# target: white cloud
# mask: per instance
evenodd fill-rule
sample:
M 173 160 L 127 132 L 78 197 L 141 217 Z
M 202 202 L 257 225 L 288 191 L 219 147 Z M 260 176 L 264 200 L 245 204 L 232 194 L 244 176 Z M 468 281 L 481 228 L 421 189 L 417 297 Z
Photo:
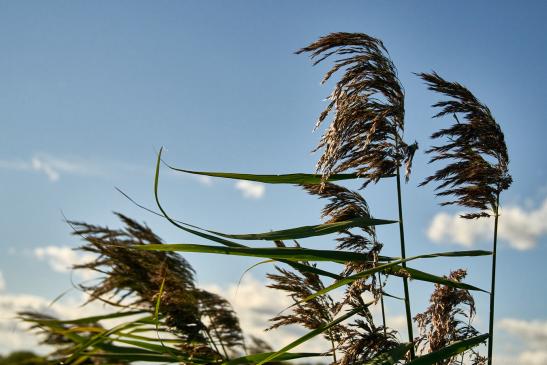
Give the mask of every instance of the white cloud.
M 542 348 L 547 350 L 547 320 L 533 320 L 529 321 L 518 319 L 506 318 L 499 321 L 499 328 L 506 332 L 516 336 L 525 341 L 530 347 L 540 349 Z
M 246 275 L 238 287 L 235 283 L 225 287 L 221 287 L 215 284 L 207 285 L 204 288 L 225 297 L 232 305 L 240 320 L 241 327 L 246 335 L 253 335 L 266 341 L 275 349 L 279 349 L 293 341 L 309 331 L 299 326 L 286 326 L 270 331 L 264 332 L 271 324 L 268 320 L 273 317 L 292 304 L 292 300 L 284 293 L 280 291 L 266 287 L 264 283 L 257 280 L 250 275 Z M 308 352 L 322 352 L 329 349 L 329 344 L 321 338 L 318 337 L 305 343 L 300 351 L 304 350 Z
M 62 273 L 70 271 L 73 265 L 84 264 L 94 259 L 96 257 L 92 254 L 79 252 L 67 246 L 48 246 L 44 247 L 34 248 L 33 255 L 40 260 L 46 261 L 53 271 L 60 272 Z M 85 279 L 90 279 L 96 276 L 92 270 L 86 270 L 80 269 L 75 271 L 80 276 Z
M 501 353 L 496 357 L 496 361 L 500 359 L 502 364 L 535 365 L 547 365 L 547 320 L 532 320 L 528 321 L 519 319 L 510 318 L 506 318 L 499 321 L 498 328 L 511 336 L 512 343 L 518 342 L 525 347 L 516 353 L 511 353 L 503 354 L 503 347 L 501 346 Z
M 262 197 L 265 193 L 265 188 L 264 184 L 250 181 L 242 180 L 238 180 L 235 185 L 236 189 L 240 190 L 245 198 L 258 199 Z
M 5 280 L 1 271 L 0 272 L 0 291 L 4 290 L 6 287 Z
M 547 235 L 547 197 L 537 209 L 526 209 L 516 205 L 502 207 L 500 211 L 500 219 L 498 235 L 500 239 L 506 242 L 512 247 L 518 250 L 528 250 L 534 248 L 541 237 Z M 493 219 L 488 219 L 484 218 L 473 220 L 461 219 L 458 214 L 451 215 L 446 213 L 439 213 L 433 217 L 427 232 L 428 237 L 435 242 L 447 241 L 468 247 L 472 246 L 478 241 L 484 241 L 491 240 L 493 235 Z
M 81 305 L 88 298 L 84 295 L 75 297 L 64 298 L 54 303 L 49 299 L 34 295 L 22 294 L 3 293 L 0 297 L 0 339 L 0 353 L 6 353 L 17 350 L 31 350 L 43 353 L 49 351 L 48 347 L 39 344 L 39 337 L 37 336 L 28 329 L 28 325 L 17 318 L 17 313 L 26 311 L 43 313 L 60 318 L 70 319 L 107 313 L 107 307 L 101 303 L 93 302 L 83 307 Z
M 197 181 L 206 186 L 212 186 L 213 182 L 212 178 L 208 176 L 200 175 L 196 175 L 195 177 Z
M 0 169 L 3 169 L 19 171 L 31 171 L 45 174 L 48 179 L 52 182 L 55 182 L 59 180 L 62 174 L 81 175 L 92 176 L 103 175 L 104 171 L 95 163 L 78 159 L 63 159 L 46 154 L 40 153 L 35 155 L 29 160 L 0 160 Z

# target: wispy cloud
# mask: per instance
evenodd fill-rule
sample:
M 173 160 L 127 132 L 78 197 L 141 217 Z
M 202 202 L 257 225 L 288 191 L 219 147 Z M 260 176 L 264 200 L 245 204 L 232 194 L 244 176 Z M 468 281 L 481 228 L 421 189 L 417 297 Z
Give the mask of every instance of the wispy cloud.
M 104 175 L 105 171 L 97 164 L 92 162 L 74 158 L 66 159 L 52 156 L 47 154 L 39 153 L 26 160 L 0 160 L 0 169 L 35 172 L 44 174 L 51 182 L 55 182 L 59 180 L 63 174 L 90 176 Z
M 240 180 L 235 183 L 236 189 L 240 190 L 245 198 L 254 199 L 259 199 L 263 197 L 265 193 L 265 185 L 261 183 L 254 182 L 250 181 Z
M 264 283 L 256 279 L 251 275 L 246 275 L 238 287 L 236 284 L 221 287 L 215 284 L 205 285 L 205 289 L 209 290 L 225 297 L 232 305 L 240 320 L 240 323 L 246 335 L 252 335 L 265 340 L 274 348 L 280 348 L 303 335 L 308 331 L 298 326 L 287 326 L 266 332 L 264 330 L 270 326 L 269 319 L 275 316 L 292 304 L 292 300 L 283 292 L 266 287 Z M 319 337 L 306 343 L 302 349 L 309 352 L 317 351 L 321 352 L 329 348 L 328 343 Z
M 48 246 L 35 248 L 33 252 L 34 257 L 47 263 L 53 271 L 62 273 L 70 271 L 74 265 L 84 264 L 93 260 L 95 256 L 91 254 L 78 252 L 67 246 L 55 246 L 52 245 Z M 90 279 L 95 277 L 95 272 L 91 270 L 85 270 L 82 269 L 74 271 L 84 279 Z
M 534 248 L 537 244 L 541 237 L 547 235 L 547 197 L 538 208 L 533 209 L 529 209 L 516 205 L 502 207 L 500 219 L 499 234 L 500 239 L 505 241 L 512 247 L 518 250 L 528 250 Z M 446 213 L 439 213 L 433 217 L 427 232 L 428 237 L 433 241 L 439 243 L 443 242 L 459 244 L 463 246 L 470 247 L 479 242 L 490 240 L 493 234 L 493 224 L 492 219 L 487 219 L 469 220 L 460 218 L 458 214 L 451 215 Z
M 4 354 L 16 350 L 25 350 L 32 349 L 40 353 L 47 352 L 50 348 L 44 346 L 39 343 L 40 338 L 33 333 L 28 329 L 28 325 L 17 318 L 17 313 L 27 311 L 48 314 L 59 318 L 70 319 L 93 315 L 105 314 L 107 311 L 107 307 L 101 303 L 93 302 L 85 306 L 80 306 L 89 298 L 84 294 L 67 296 L 52 304 L 52 300 L 39 296 L 27 294 L 16 294 L 7 292 L 3 292 L 0 296 L 0 307 L 1 311 L 0 318 L 0 354 Z

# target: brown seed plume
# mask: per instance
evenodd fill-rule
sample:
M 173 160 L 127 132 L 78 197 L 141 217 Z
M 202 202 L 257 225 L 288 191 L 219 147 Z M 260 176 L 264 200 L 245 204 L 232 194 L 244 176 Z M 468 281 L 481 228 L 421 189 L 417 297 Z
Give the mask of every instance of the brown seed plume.
M 324 83 L 339 71 L 345 71 L 328 98 L 330 102 L 326 109 L 322 112 L 316 124 L 316 129 L 332 113 L 332 120 L 316 149 L 325 149 L 317 165 L 317 171 L 323 174 L 326 181 L 331 174 L 354 170 L 365 179 L 363 186 L 372 181 L 376 182 L 383 176 L 392 175 L 405 159 L 410 159 L 413 153 L 403 141 L 402 136 L 404 129 L 404 91 L 397 76 L 396 69 L 381 41 L 362 33 L 331 33 L 295 53 L 299 54 L 305 52 L 310 53 L 315 65 L 332 56 L 338 56 L 333 67 L 326 73 L 322 81 Z M 407 161 L 407 172 L 410 173 L 411 161 Z
M 447 160 L 449 164 L 424 180 L 420 185 L 424 185 L 434 181 L 439 184 L 436 188 L 438 196 L 453 196 L 454 200 L 444 201 L 442 205 L 458 205 L 478 210 L 478 212 L 469 213 L 461 216 L 468 219 L 489 216 L 497 210 L 497 198 L 500 192 L 507 189 L 512 184 L 512 179 L 508 172 L 509 159 L 503 132 L 486 105 L 482 104 L 467 88 L 456 82 L 448 82 L 434 72 L 430 74 L 424 73 L 418 74 L 426 83 L 429 89 L 441 93 L 451 99 L 440 101 L 432 106 L 441 109 L 434 117 L 441 117 L 447 115 L 454 115 L 455 123 L 448 128 L 440 130 L 432 134 L 431 139 L 446 138 L 446 144 L 439 146 L 434 146 L 425 152 L 433 155 L 429 162 Z M 460 122 L 458 115 L 463 116 L 464 121 Z
M 435 289 L 430 298 L 430 305 L 425 312 L 417 315 L 414 318 L 420 330 L 420 335 L 415 342 L 422 353 L 430 353 L 441 349 L 449 345 L 454 342 L 466 339 L 477 335 L 478 333 L 470 323 L 476 312 L 474 300 L 470 293 L 466 290 L 435 284 Z M 446 278 L 453 281 L 461 282 L 467 274 L 466 270 L 460 269 L 450 273 Z M 439 365 L 455 365 L 460 363 L 459 358 L 453 357 L 439 362 Z M 470 354 L 475 364 L 480 364 L 482 357 L 477 353 L 470 349 Z
M 121 214 L 117 214 L 125 225 L 125 229 L 114 229 L 77 222 L 69 222 L 75 230 L 74 234 L 79 235 L 87 242 L 80 249 L 97 255 L 96 259 L 86 264 L 76 265 L 74 269 L 91 269 L 102 274 L 101 280 L 92 285 L 81 285 L 82 289 L 89 293 L 92 300 L 101 300 L 113 305 L 138 307 L 153 312 L 156 304 L 162 281 L 164 285 L 159 310 L 165 324 L 173 334 L 199 349 L 212 338 L 230 349 L 243 345 L 243 336 L 238 320 L 229 303 L 221 297 L 196 287 L 194 281 L 194 270 L 184 258 L 176 253 L 170 252 L 139 250 L 131 250 L 131 245 L 162 244 L 162 240 L 153 233 L 151 229 Z
M 325 219 L 327 223 L 331 223 L 358 218 L 371 218 L 371 214 L 367 202 L 359 193 L 338 185 L 326 182 L 322 185 L 303 185 L 303 187 L 308 193 L 318 196 L 323 199 L 328 199 L 329 203 L 323 208 L 321 217 Z M 354 233 L 348 230 L 342 231 L 337 239 L 338 243 L 337 248 L 341 250 L 349 250 L 365 254 L 369 256 L 369 260 L 365 262 L 350 261 L 345 264 L 345 269 L 342 275 L 351 275 L 352 273 L 359 272 L 372 268 L 378 264 L 378 257 L 383 245 L 378 243 L 374 226 L 362 227 L 363 234 Z M 352 283 L 348 289 L 348 294 L 359 295 L 366 291 L 371 291 L 376 298 L 380 293 L 381 289 L 376 286 L 375 276 L 373 276 L 368 284 L 364 282 L 367 280 L 358 280 Z

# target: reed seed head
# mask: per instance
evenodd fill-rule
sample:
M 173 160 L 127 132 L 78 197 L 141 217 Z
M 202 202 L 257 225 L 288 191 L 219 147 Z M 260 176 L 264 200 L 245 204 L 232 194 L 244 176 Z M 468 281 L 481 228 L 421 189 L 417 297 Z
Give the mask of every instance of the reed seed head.
M 317 164 L 317 171 L 323 174 L 325 181 L 332 174 L 353 170 L 365 179 L 364 186 L 371 182 L 377 182 L 381 177 L 394 174 L 403 161 L 411 156 L 407 145 L 403 140 L 402 136 L 404 129 L 404 90 L 397 76 L 397 71 L 386 49 L 380 40 L 362 33 L 332 33 L 295 52 L 299 54 L 305 52 L 310 54 L 315 65 L 332 56 L 336 57 L 334 66 L 324 75 L 323 84 L 339 71 L 345 71 L 328 98 L 329 102 L 327 107 L 320 115 L 315 128 L 317 128 L 332 114 L 332 119 L 316 150 L 323 149 L 323 153 Z
M 425 185 L 433 181 L 438 183 L 436 188 L 438 196 L 453 197 L 453 200 L 444 201 L 441 205 L 458 205 L 478 210 L 461 216 L 468 219 L 486 217 L 497 213 L 499 194 L 511 185 L 512 179 L 508 171 L 509 158 L 503 132 L 486 105 L 482 104 L 467 88 L 458 83 L 447 81 L 434 72 L 429 74 L 425 73 L 418 74 L 426 83 L 429 89 L 449 97 L 449 99 L 438 102 L 432 106 L 440 109 L 435 118 L 447 115 L 453 115 L 455 122 L 448 128 L 440 130 L 432 134 L 431 139 L 445 138 L 446 144 L 432 147 L 425 152 L 432 155 L 430 162 L 442 161 L 446 160 L 448 164 L 424 180 L 420 185 Z M 458 114 L 464 118 L 461 122 Z

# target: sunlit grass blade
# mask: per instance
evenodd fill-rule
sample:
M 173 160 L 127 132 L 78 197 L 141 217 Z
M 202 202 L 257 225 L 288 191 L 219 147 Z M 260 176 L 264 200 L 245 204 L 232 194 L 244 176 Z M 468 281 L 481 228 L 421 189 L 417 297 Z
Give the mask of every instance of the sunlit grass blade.
M 321 334 L 336 325 L 344 321 L 357 313 L 366 307 L 361 306 L 354 309 L 339 317 L 327 324 L 325 324 L 316 329 L 309 332 L 303 336 L 292 342 L 278 351 L 272 354 L 261 361 L 256 364 L 261 365 L 271 361 L 286 353 L 290 350 L 299 345 Z M 368 306 L 372 304 L 372 302 L 365 305 Z
M 143 353 L 139 352 L 133 353 L 120 353 L 114 352 L 110 353 L 104 352 L 99 353 L 93 352 L 86 352 L 82 354 L 88 357 L 93 357 L 102 358 L 115 361 L 140 362 L 168 363 L 174 363 L 180 361 L 173 358 L 165 355 L 153 353 Z M 199 364 L 201 363 L 189 362 L 185 362 L 185 364 Z
M 404 268 L 401 266 L 396 266 L 385 272 L 397 276 L 404 276 L 408 275 L 409 278 L 416 280 L 434 283 L 456 288 L 467 290 L 478 291 L 489 293 L 484 290 L 466 283 L 459 282 L 450 280 L 440 276 L 435 275 L 425 272 L 408 267 Z
M 368 255 L 350 251 L 323 250 L 319 250 L 294 247 L 262 247 L 258 248 L 244 247 L 236 247 L 212 246 L 193 244 L 147 244 L 145 245 L 134 245 L 129 247 L 132 249 L 162 251 L 205 253 L 242 256 L 247 256 L 260 258 L 281 259 L 297 261 L 325 261 L 343 263 L 346 261 L 352 261 L 367 262 L 371 260 Z
M 362 365 L 390 365 L 397 364 L 405 355 L 408 351 L 412 345 L 411 343 L 402 343 L 392 349 L 377 356 L 371 360 Z
M 490 255 L 491 251 L 476 250 L 471 251 L 466 251 L 450 252 L 420 255 L 394 261 L 385 264 L 379 265 L 375 267 L 344 278 L 332 284 L 304 299 L 303 301 L 308 301 L 318 296 L 323 295 L 342 286 L 350 284 L 357 280 L 369 277 L 377 272 L 386 272 L 394 275 L 401 270 L 405 270 L 410 278 L 414 278 L 412 274 L 416 275 L 415 279 L 442 284 L 447 286 L 461 288 L 471 290 L 485 291 L 470 285 L 454 281 L 449 280 L 445 278 L 422 272 L 408 267 L 404 269 L 399 266 L 401 263 L 424 258 L 447 257 L 480 256 Z
M 396 223 L 397 221 L 371 218 L 356 218 L 354 219 L 332 223 L 319 224 L 319 225 L 304 226 L 288 229 L 267 232 L 263 233 L 245 234 L 229 234 L 213 231 L 207 231 L 216 235 L 228 238 L 246 240 L 267 240 L 271 241 L 278 240 L 289 240 L 306 238 L 325 235 L 346 230 L 351 228 L 358 227 L 362 228 L 366 227 Z
M 164 162 L 166 166 L 173 170 L 190 174 L 205 176 L 231 179 L 252 181 L 270 184 L 322 184 L 322 175 L 318 174 L 295 173 L 289 174 L 254 174 L 240 173 L 218 172 L 195 171 L 176 168 Z M 359 178 L 358 174 L 350 173 L 345 174 L 334 174 L 328 177 L 328 181 L 337 181 L 355 179 Z
M 98 321 L 111 319 L 130 316 L 139 314 L 146 313 L 146 311 L 139 310 L 141 311 L 134 311 L 118 312 L 102 315 L 93 316 L 85 317 L 69 320 L 52 319 L 48 319 L 32 318 L 30 321 L 46 325 L 49 324 L 63 324 L 67 325 L 74 324 L 86 324 L 98 322 Z M 21 317 L 24 319 L 26 317 Z
M 102 343 L 110 336 L 127 329 L 133 327 L 139 326 L 147 323 L 151 320 L 155 320 L 153 316 L 149 316 L 134 321 L 123 323 L 99 334 L 92 336 L 78 346 L 78 347 L 65 362 L 70 363 L 74 361 L 87 349 L 95 346 Z
M 179 221 L 173 219 L 163 214 L 166 213 L 161 209 L 162 213 L 156 212 L 138 203 L 125 193 L 119 189 L 117 189 L 118 191 L 133 203 L 139 207 L 156 215 L 163 217 L 170 221 L 175 223 L 177 227 L 187 232 L 198 236 L 224 245 L 230 247 L 247 247 L 245 245 L 208 234 L 183 226 L 186 225 L 196 228 L 198 227 Z M 335 279 L 341 278 L 339 275 L 313 267 L 295 262 L 291 262 L 283 260 L 278 260 L 298 270 L 305 272 L 309 272 Z
M 355 227 L 365 227 L 377 225 L 394 223 L 397 221 L 369 218 L 358 218 L 341 222 L 300 227 L 263 233 L 251 234 L 227 234 L 202 228 L 175 220 L 170 217 L 163 208 L 159 200 L 158 189 L 159 191 L 159 174 L 161 162 L 161 155 L 163 150 L 162 147 L 158 153 L 154 183 L 154 189 L 156 202 L 159 209 L 165 218 L 169 220 L 172 224 L 188 232 L 200 235 L 205 238 L 211 239 L 218 242 L 220 237 L 204 236 L 204 232 L 221 237 L 246 240 L 273 240 L 298 239 L 329 234 Z M 239 244 L 228 241 L 219 242 L 229 246 L 240 246 Z M 194 229 L 202 230 L 203 232 L 197 233 Z
M 437 364 L 444 360 L 461 353 L 484 342 L 488 339 L 489 335 L 487 334 L 481 335 L 464 340 L 456 342 L 437 351 L 419 357 L 408 363 L 407 365 L 430 365 Z
M 256 364 L 272 355 L 277 354 L 273 352 L 264 353 L 256 354 L 245 356 L 230 360 L 222 363 L 222 365 L 229 365 L 252 364 Z M 275 357 L 277 361 L 287 361 L 295 359 L 311 357 L 325 356 L 320 353 L 285 353 Z

